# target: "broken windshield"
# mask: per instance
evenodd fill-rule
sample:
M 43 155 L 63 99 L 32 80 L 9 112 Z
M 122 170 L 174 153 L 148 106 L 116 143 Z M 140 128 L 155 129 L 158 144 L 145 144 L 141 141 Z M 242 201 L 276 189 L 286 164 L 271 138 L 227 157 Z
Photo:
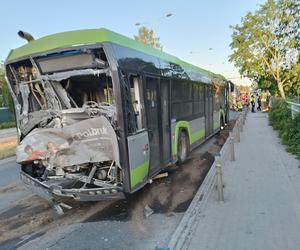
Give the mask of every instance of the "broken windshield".
M 69 125 L 76 121 L 100 115 L 105 115 L 113 124 L 115 121 L 115 109 L 113 97 L 113 91 L 112 80 L 109 71 L 107 59 L 103 49 L 86 49 L 84 50 L 71 50 L 40 57 L 32 58 L 7 65 L 7 73 L 10 84 L 15 97 L 17 118 L 22 134 L 26 134 L 36 127 L 54 126 L 55 127 L 63 127 L 63 125 Z

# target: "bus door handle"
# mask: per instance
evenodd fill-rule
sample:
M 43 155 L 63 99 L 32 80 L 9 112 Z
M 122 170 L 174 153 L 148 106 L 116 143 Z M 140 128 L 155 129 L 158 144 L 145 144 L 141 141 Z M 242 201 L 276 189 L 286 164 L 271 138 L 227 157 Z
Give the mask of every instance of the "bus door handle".
M 153 130 L 149 129 L 148 130 L 149 139 L 152 139 L 153 137 Z

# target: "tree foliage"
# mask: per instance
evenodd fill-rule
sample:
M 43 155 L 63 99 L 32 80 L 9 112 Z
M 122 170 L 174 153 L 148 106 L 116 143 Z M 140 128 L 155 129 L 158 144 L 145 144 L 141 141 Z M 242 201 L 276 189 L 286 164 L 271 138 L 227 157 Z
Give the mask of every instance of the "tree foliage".
M 280 94 L 285 99 L 286 93 L 291 94 L 300 93 L 299 72 L 299 61 L 300 9 L 300 4 L 298 0 L 268 0 L 265 4 L 260 6 L 260 8 L 253 13 L 249 12 L 242 20 L 241 25 L 237 25 L 233 27 L 232 41 L 230 45 L 233 51 L 229 58 L 239 70 L 242 75 L 256 81 L 260 87 L 272 89 Z
M 0 107 L 9 107 L 9 109 L 13 114 L 13 103 L 8 87 L 5 79 L 5 75 L 4 68 L 3 64 L 0 64 Z
M 134 39 L 143 43 L 151 46 L 158 49 L 162 50 L 163 48 L 163 47 L 160 43 L 160 38 L 155 36 L 154 30 L 146 28 L 145 26 L 141 26 L 138 31 L 138 35 L 133 37 L 135 38 Z

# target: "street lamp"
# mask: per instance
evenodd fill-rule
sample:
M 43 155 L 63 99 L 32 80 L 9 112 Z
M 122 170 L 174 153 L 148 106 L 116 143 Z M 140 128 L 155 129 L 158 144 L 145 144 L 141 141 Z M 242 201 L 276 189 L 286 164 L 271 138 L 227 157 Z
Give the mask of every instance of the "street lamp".
M 153 22 L 152 21 L 152 25 L 153 23 L 157 23 L 161 20 L 165 18 L 169 18 L 169 17 L 173 16 L 173 13 L 168 13 L 160 17 Z M 145 22 L 141 23 L 142 22 L 136 22 L 134 25 L 138 27 L 145 24 L 149 24 L 149 22 Z M 151 25 L 151 22 L 150 23 Z
M 189 51 L 190 54 L 195 54 L 202 53 L 204 52 L 196 51 Z M 212 48 L 207 49 L 210 51 L 211 51 L 214 49 Z

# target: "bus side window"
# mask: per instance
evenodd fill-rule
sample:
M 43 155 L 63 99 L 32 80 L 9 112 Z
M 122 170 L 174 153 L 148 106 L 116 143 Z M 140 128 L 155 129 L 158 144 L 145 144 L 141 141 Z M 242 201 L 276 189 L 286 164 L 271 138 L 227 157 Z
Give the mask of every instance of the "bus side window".
M 135 116 L 136 123 L 137 127 L 137 130 L 140 130 L 145 128 L 146 126 L 145 117 L 145 113 L 143 96 L 143 92 L 141 78 L 137 76 L 131 76 L 130 78 L 130 82 L 132 106 Z

